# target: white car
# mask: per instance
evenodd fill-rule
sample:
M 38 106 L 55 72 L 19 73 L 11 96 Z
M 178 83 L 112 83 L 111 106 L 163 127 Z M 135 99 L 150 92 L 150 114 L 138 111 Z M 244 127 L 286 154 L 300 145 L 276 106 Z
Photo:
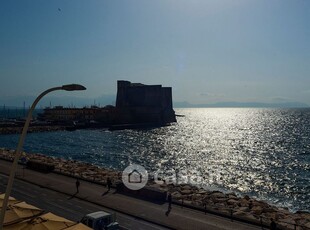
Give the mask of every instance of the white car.
M 86 215 L 82 218 L 81 223 L 95 230 L 117 230 L 119 229 L 119 225 L 118 222 L 115 221 L 115 214 L 111 214 L 107 212 L 102 211 L 98 211 L 98 212 L 91 213 Z

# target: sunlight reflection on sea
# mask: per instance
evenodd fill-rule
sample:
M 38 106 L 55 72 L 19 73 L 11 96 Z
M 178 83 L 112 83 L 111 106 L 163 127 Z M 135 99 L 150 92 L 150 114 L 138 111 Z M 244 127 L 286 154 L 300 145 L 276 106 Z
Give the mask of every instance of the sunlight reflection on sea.
M 247 194 L 279 205 L 283 205 L 295 210 L 302 209 L 310 210 L 310 116 L 310 109 L 280 109 L 214 108 L 200 109 L 177 109 L 175 113 L 185 115 L 185 117 L 177 117 L 179 122 L 167 127 L 144 130 L 127 130 L 110 132 L 106 130 L 80 130 L 72 132 L 29 133 L 25 144 L 25 150 L 31 152 L 40 152 L 48 155 L 89 162 L 100 166 L 114 168 L 122 170 L 131 163 L 142 164 L 151 174 L 159 170 L 166 172 L 173 170 L 177 171 L 181 181 L 188 181 L 199 186 L 226 191 L 233 191 L 240 194 Z M 1 135 L 0 140 L 0 147 L 16 148 L 17 135 Z

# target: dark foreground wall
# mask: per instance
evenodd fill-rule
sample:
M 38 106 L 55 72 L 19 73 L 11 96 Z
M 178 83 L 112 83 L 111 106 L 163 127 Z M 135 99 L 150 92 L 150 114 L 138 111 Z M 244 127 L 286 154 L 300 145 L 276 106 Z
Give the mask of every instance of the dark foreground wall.
M 164 203 L 166 202 L 167 192 L 153 187 L 147 186 L 146 186 L 139 190 L 132 190 L 126 187 L 123 183 L 120 183 L 116 185 L 117 192 L 130 196 L 137 197 L 137 198 L 147 200 L 156 203 Z

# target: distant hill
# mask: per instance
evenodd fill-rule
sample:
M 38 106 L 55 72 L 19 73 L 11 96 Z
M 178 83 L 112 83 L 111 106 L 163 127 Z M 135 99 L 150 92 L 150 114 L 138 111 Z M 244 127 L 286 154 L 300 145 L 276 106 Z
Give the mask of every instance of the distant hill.
M 233 108 L 307 108 L 310 106 L 306 104 L 298 102 L 293 102 L 273 103 L 252 102 L 221 102 L 210 104 L 192 104 L 188 102 L 184 101 L 185 102 L 174 102 L 173 105 L 176 108 L 226 108 L 224 107 Z

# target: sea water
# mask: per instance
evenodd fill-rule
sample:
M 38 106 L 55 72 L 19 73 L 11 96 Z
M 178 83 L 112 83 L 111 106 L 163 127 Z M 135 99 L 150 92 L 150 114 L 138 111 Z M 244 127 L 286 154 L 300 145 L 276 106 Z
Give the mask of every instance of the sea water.
M 179 183 L 190 183 L 202 187 L 210 189 L 235 192 L 241 195 L 247 194 L 258 199 L 267 201 L 273 204 L 287 207 L 293 210 L 310 210 L 310 109 L 280 109 L 236 108 L 192 108 L 190 109 L 176 109 L 176 113 L 186 116 L 177 118 L 178 122 L 166 127 L 151 129 L 110 131 L 102 129 L 98 130 L 86 130 L 33 133 L 28 134 L 24 146 L 25 151 L 87 162 L 103 167 L 112 168 L 122 170 L 132 163 L 139 164 L 145 167 L 152 176 L 159 172 L 161 176 L 177 175 Z M 18 141 L 18 135 L 0 135 L 0 147 L 15 149 Z

